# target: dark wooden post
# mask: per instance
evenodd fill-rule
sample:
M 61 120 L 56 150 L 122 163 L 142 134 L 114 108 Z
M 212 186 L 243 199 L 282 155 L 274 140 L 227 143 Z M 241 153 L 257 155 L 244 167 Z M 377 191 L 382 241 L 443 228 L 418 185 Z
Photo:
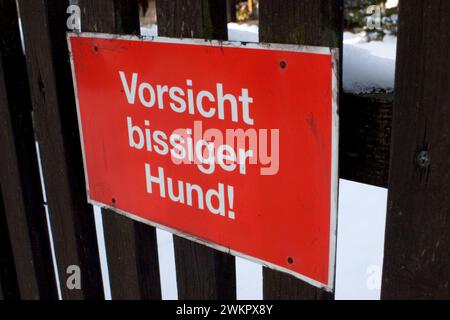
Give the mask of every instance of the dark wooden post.
M 69 61 L 66 34 L 67 29 L 66 22 L 69 17 L 66 12 L 70 1 L 52 0 L 19 0 L 20 13 L 23 25 L 27 64 L 33 109 L 33 118 L 37 137 L 40 147 L 45 184 L 62 294 L 64 299 L 100 299 L 104 297 L 93 211 L 92 206 L 87 203 L 86 198 L 84 174 L 71 73 Z M 81 273 L 81 289 L 69 289 L 67 285 L 68 276 L 67 269 L 71 265 L 79 266 Z
M 0 300 L 16 300 L 20 299 L 19 287 L 17 282 L 16 273 L 9 235 L 5 215 L 2 198 L 2 194 L 0 191 Z
M 226 0 L 227 4 L 227 21 L 230 22 L 236 22 L 237 20 L 237 19 L 236 0 Z
M 159 36 L 176 37 L 201 38 L 224 40 L 228 39 L 226 16 L 226 5 L 225 0 L 179 0 L 175 1 L 163 0 L 156 0 L 157 12 L 158 30 Z
M 2 187 L 6 218 L 10 232 L 10 237 L 21 295 L 22 299 L 57 299 L 58 297 L 52 259 L 46 215 L 41 187 L 31 113 L 31 102 L 27 76 L 25 59 L 22 48 L 16 4 L 16 0 L 0 0 L 0 152 L 2 160 L 0 168 L 0 183 Z
M 342 30 L 343 2 L 339 0 L 305 0 L 301 1 L 291 0 L 260 0 L 259 9 L 259 36 L 261 42 L 284 43 L 321 46 L 342 48 Z M 263 294 L 265 299 L 332 299 L 333 295 L 296 279 L 288 275 L 265 268 L 263 272 Z
M 386 231 L 382 288 L 382 299 L 450 299 L 450 121 L 450 33 L 448 27 L 450 23 L 450 2 L 446 0 L 425 1 L 417 0 L 400 1 L 398 45 L 391 157 L 391 171 L 389 181 L 388 208 Z
M 174 241 L 178 289 L 178 295 L 180 299 L 236 299 L 235 262 L 234 257 L 179 237 L 174 236 Z M 158 32 L 160 36 L 204 38 L 223 40 L 227 39 L 226 0 L 156 0 L 157 10 Z
M 103 210 L 102 213 L 112 299 L 161 299 L 161 293 L 156 233 L 155 228 L 146 225 L 135 221 L 108 210 Z M 81 8 L 82 16 L 81 23 L 82 31 L 130 34 L 140 34 L 139 12 L 137 0 L 116 0 L 112 1 L 80 0 L 79 4 Z

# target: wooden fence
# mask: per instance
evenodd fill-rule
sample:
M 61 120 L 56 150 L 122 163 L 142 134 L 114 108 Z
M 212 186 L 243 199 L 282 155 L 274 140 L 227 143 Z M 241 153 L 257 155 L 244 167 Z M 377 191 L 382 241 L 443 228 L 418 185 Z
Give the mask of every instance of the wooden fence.
M 81 9 L 81 31 L 129 34 L 139 34 L 138 0 L 0 0 L 0 299 L 58 299 L 56 272 L 62 299 L 103 299 L 104 295 L 93 209 L 87 202 L 73 87 L 66 38 L 67 6 L 76 3 Z M 450 125 L 449 84 L 450 4 L 449 0 L 410 0 L 401 2 L 397 77 L 394 114 L 392 95 L 353 96 L 341 92 L 340 174 L 344 178 L 385 187 L 389 185 L 389 198 L 382 296 L 386 298 L 449 298 L 450 226 Z M 102 215 L 112 299 L 161 299 L 161 292 L 155 229 L 103 209 Z M 343 2 L 334 0 L 260 0 L 260 41 L 342 47 Z M 180 299 L 236 299 L 235 258 L 229 255 L 176 236 L 174 240 L 178 294 Z M 156 0 L 159 36 L 227 39 L 227 8 L 225 0 Z M 277 271 L 263 269 L 263 293 L 265 299 L 334 299 L 332 295 Z M 73 265 L 81 267 L 81 289 L 72 290 L 67 287 L 67 268 Z M 44 184 L 42 188 L 36 150 L 36 140 L 39 146 Z M 54 248 L 57 270 L 53 268 L 51 244 Z M 19 16 L 24 34 L 21 40 Z M 392 113 L 393 138 L 390 146 Z M 49 235 L 49 224 L 53 240 L 52 244 Z M 392 170 L 389 177 L 389 158 Z

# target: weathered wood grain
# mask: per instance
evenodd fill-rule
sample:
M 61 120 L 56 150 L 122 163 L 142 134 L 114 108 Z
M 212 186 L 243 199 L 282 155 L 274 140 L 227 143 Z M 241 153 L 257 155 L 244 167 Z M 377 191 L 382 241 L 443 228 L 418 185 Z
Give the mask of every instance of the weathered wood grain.
M 352 94 L 346 93 L 341 94 L 341 101 L 339 113 L 340 117 L 340 147 L 339 145 L 340 178 L 386 188 L 388 182 L 390 155 L 390 149 L 391 129 L 393 102 L 393 93 Z
M 20 299 L 19 287 L 17 282 L 16 271 L 9 236 L 5 215 L 3 204 L 2 195 L 0 191 L 0 300 L 16 300 Z
M 398 44 L 391 153 L 391 170 L 389 180 L 388 207 L 386 227 L 382 289 L 382 299 L 450 299 L 450 125 L 450 29 L 450 2 L 446 0 L 423 1 L 417 0 L 400 1 Z
M 19 29 L 17 9 L 15 0 L 0 0 L 0 152 L 1 156 L 0 177 L 5 208 L 5 212 L 20 290 L 20 294 L 23 299 L 58 299 L 50 245 L 49 235 L 38 166 L 32 120 L 30 93 L 28 83 L 25 59 L 23 53 Z
M 39 142 L 47 197 L 62 295 L 64 299 L 100 299 L 104 297 L 93 211 L 92 206 L 87 203 L 83 166 L 74 95 L 66 37 L 68 16 L 66 12 L 69 2 L 58 0 L 18 0 L 24 33 L 27 65 L 33 110 L 33 117 L 36 135 Z M 81 271 L 81 289 L 70 290 L 66 284 L 68 278 L 67 267 L 77 265 Z

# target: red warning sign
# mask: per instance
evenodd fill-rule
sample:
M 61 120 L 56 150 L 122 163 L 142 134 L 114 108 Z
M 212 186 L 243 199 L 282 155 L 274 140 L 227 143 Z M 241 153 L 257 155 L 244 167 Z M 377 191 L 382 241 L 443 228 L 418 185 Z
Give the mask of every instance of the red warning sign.
M 257 261 L 265 265 L 294 275 L 317 286 L 332 289 L 334 280 L 337 176 L 337 130 L 335 50 L 328 48 L 173 39 L 91 34 L 70 34 L 69 38 L 88 193 L 90 202 L 227 252 Z

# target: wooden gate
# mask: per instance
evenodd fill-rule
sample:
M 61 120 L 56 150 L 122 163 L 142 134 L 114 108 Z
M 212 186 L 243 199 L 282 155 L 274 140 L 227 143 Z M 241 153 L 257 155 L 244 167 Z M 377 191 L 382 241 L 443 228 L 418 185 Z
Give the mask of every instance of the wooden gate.
M 138 0 L 0 0 L 0 299 L 57 299 L 60 294 L 63 299 L 104 299 L 104 294 L 93 209 L 87 202 L 75 103 L 66 38 L 69 5 L 76 4 L 81 8 L 81 31 L 127 34 L 140 34 Z M 395 103 L 392 122 L 393 97 L 389 94 L 362 96 L 340 93 L 340 111 L 341 120 L 340 171 L 342 178 L 389 188 L 388 217 L 382 298 L 449 298 L 450 208 L 450 125 L 449 84 L 450 4 L 448 0 L 401 0 Z M 161 299 L 160 276 L 155 228 L 103 210 L 102 216 L 112 299 Z M 288 43 L 342 48 L 343 0 L 260 0 L 259 13 L 260 42 Z M 176 236 L 174 240 L 178 293 L 179 299 L 236 299 L 235 258 L 229 255 Z M 204 38 L 227 40 L 227 5 L 225 0 L 156 0 L 159 36 Z M 265 299 L 334 299 L 333 295 L 277 271 L 263 269 L 263 294 Z M 81 289 L 72 290 L 67 286 L 69 266 L 79 266 L 82 277 Z M 393 139 L 390 147 L 391 122 L 393 126 Z M 42 165 L 38 164 L 37 145 Z

